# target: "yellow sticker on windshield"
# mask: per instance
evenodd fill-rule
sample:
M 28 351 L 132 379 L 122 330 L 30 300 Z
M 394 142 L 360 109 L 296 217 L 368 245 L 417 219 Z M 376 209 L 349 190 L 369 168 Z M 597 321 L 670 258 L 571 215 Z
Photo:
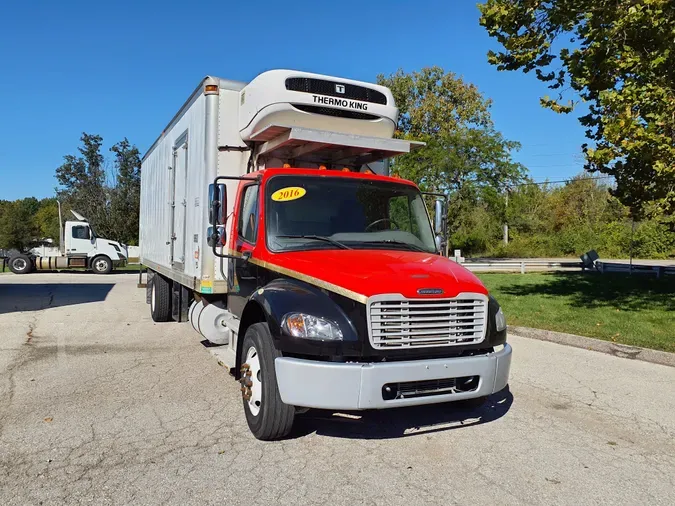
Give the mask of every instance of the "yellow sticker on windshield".
M 287 187 L 278 190 L 273 193 L 271 197 L 273 201 L 282 202 L 290 201 L 295 200 L 301 198 L 306 194 L 306 189 L 299 187 Z

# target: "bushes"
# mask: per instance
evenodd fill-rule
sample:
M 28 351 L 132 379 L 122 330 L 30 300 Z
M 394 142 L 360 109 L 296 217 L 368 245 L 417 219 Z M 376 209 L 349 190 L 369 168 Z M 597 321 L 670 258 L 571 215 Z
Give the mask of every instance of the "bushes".
M 604 258 L 628 258 L 631 252 L 631 235 L 633 239 L 633 256 L 637 258 L 652 258 L 659 259 L 675 257 L 675 235 L 668 226 L 655 219 L 635 222 L 635 231 L 631 234 L 631 221 L 626 208 L 610 195 L 608 187 L 586 177 L 581 176 L 560 187 L 555 188 L 544 185 L 526 185 L 511 190 L 506 215 L 509 225 L 510 240 L 508 246 L 502 243 L 503 212 L 494 203 L 494 194 L 489 199 L 478 200 L 472 207 L 461 210 L 462 215 L 455 220 L 450 239 L 451 249 L 460 248 L 465 256 L 514 257 L 576 257 L 594 248 Z

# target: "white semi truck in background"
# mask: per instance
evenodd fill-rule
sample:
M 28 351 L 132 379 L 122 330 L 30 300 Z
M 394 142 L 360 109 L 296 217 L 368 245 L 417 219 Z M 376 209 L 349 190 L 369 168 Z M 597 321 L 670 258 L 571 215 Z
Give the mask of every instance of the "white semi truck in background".
M 67 220 L 64 225 L 62 221 L 60 202 L 59 204 L 59 218 L 60 232 L 59 255 L 42 256 L 34 253 L 18 253 L 9 257 L 8 264 L 10 270 L 16 274 L 26 274 L 35 270 L 86 269 L 98 274 L 108 274 L 116 267 L 120 267 L 126 265 L 128 261 L 128 252 L 125 244 L 96 236 L 90 224 L 85 217 L 74 211 L 70 210 L 76 220 Z
M 214 77 L 205 77 L 169 123 L 142 160 L 140 232 L 141 263 L 149 268 L 146 295 L 153 321 L 190 321 L 193 328 L 218 348 L 218 357 L 241 383 L 242 400 L 249 429 L 259 440 L 280 439 L 290 432 L 296 412 L 312 408 L 339 410 L 379 409 L 455 401 L 478 403 L 507 386 L 512 350 L 506 342 L 506 321 L 498 303 L 472 273 L 444 256 L 444 195 L 437 200 L 433 229 L 421 190 L 412 182 L 389 175 L 388 158 L 413 151 L 423 143 L 393 138 L 398 112 L 390 89 L 370 83 L 289 70 L 264 71 L 248 84 Z

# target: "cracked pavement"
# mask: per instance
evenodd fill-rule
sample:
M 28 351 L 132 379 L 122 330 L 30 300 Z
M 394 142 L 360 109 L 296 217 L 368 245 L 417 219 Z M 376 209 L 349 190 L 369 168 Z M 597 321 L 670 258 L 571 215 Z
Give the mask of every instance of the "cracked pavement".
M 312 411 L 300 416 L 291 439 L 267 444 L 253 439 L 246 426 L 237 383 L 219 365 L 188 324 L 156 324 L 151 321 L 143 289 L 136 289 L 136 274 L 98 275 L 63 273 L 59 274 L 0 275 L 0 505 L 47 504 L 317 504 L 415 505 L 420 504 L 675 504 L 675 368 L 619 358 L 585 350 L 511 336 L 514 352 L 510 389 L 492 396 L 485 407 L 471 411 L 445 405 L 357 414 Z

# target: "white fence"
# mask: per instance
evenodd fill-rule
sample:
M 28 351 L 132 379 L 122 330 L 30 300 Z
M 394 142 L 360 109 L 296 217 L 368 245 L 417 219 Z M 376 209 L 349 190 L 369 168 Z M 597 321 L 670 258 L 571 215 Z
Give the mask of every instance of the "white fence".
M 627 261 L 596 261 L 594 266 L 586 267 L 579 261 L 539 260 L 520 259 L 516 260 L 503 259 L 505 260 L 494 259 L 486 260 L 478 259 L 458 262 L 472 272 L 519 272 L 523 275 L 527 272 L 587 270 L 596 271 L 603 273 L 620 272 L 638 274 L 652 274 L 658 277 L 665 275 L 675 275 L 675 261 L 662 264 L 641 264 L 635 263 L 631 266 Z

